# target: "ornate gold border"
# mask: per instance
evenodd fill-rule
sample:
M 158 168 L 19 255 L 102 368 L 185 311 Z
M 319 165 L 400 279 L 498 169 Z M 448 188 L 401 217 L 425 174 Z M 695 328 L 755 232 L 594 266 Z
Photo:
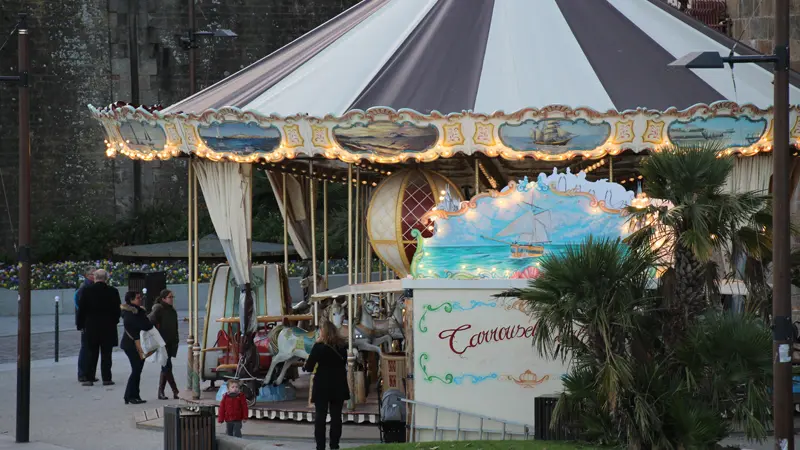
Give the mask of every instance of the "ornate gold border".
M 699 104 L 683 110 L 672 108 L 662 111 L 641 108 L 623 111 L 610 110 L 602 112 L 587 108 L 572 108 L 561 105 L 552 105 L 541 108 L 526 108 L 509 114 L 498 112 L 489 115 L 468 111 L 446 114 L 435 112 L 424 114 L 408 109 L 395 110 L 383 107 L 351 111 L 341 116 L 312 117 L 300 114 L 285 117 L 269 115 L 227 107 L 195 114 L 169 113 L 124 105 L 99 109 L 89 106 L 93 117 L 108 126 L 114 126 L 126 121 L 140 121 L 159 124 L 175 123 L 184 140 L 180 145 L 167 145 L 162 151 L 140 151 L 127 148 L 116 133 L 107 132 L 110 142 L 106 152 L 109 157 L 121 154 L 132 159 L 151 160 L 171 158 L 184 152 L 215 161 L 228 160 L 244 163 L 264 161 L 274 163 L 299 155 L 324 157 L 351 163 L 366 158 L 375 163 L 401 164 L 409 159 L 428 162 L 441 158 L 448 158 L 460 152 L 470 154 L 478 152 L 494 157 L 515 160 L 530 157 L 546 161 L 561 161 L 579 156 L 587 158 L 598 158 L 628 150 L 636 152 L 658 151 L 661 145 L 671 142 L 662 134 L 662 143 L 647 139 L 637 133 L 643 126 L 659 121 L 669 123 L 695 118 L 732 117 L 738 116 L 769 120 L 771 127 L 773 108 L 761 109 L 751 104 L 741 105 L 731 102 L 717 102 L 710 105 Z M 500 124 L 514 125 L 530 120 L 545 119 L 585 120 L 592 124 L 606 123 L 612 126 L 613 134 L 606 143 L 588 151 L 569 151 L 562 154 L 555 154 L 544 151 L 524 151 L 510 148 L 498 142 L 494 136 Z M 409 122 L 417 126 L 433 126 L 440 134 L 440 144 L 418 153 L 413 152 L 385 155 L 353 153 L 341 148 L 330 134 L 330 129 L 340 126 L 350 126 L 378 121 Z M 207 147 L 195 136 L 190 136 L 191 128 L 220 121 L 235 121 L 276 127 L 283 133 L 282 145 L 271 152 L 242 155 L 215 151 Z M 746 156 L 771 151 L 771 137 L 765 135 L 759 143 L 746 147 L 733 147 L 726 149 L 725 154 L 739 153 Z M 328 127 L 329 148 L 317 147 L 314 143 L 308 128 Z M 473 142 L 478 126 L 493 125 L 493 145 Z M 462 142 L 449 142 L 445 146 L 446 128 L 459 127 Z M 297 133 L 302 143 L 289 144 L 286 140 L 286 127 Z M 618 139 L 621 126 L 632 126 L 632 138 Z M 475 126 L 472 143 L 464 134 L 464 127 Z M 792 106 L 791 113 L 795 120 L 800 114 L 800 106 Z M 800 144 L 799 136 L 793 139 L 793 144 Z

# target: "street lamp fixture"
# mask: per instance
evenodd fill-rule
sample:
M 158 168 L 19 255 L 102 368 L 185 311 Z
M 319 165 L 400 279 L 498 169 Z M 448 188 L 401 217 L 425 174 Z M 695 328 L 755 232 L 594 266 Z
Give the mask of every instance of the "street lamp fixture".
M 728 56 L 724 57 L 720 53 L 712 51 L 694 52 L 688 54 L 669 64 L 669 66 L 676 67 L 681 67 L 689 69 L 724 69 L 726 62 L 732 69 L 736 63 L 771 63 L 775 64 L 779 63 L 780 58 L 777 54 L 773 55 L 759 55 L 739 56 L 732 53 Z
M 183 49 L 187 51 L 199 48 L 197 37 L 235 38 L 239 36 L 236 33 L 229 29 L 217 29 L 212 31 L 200 31 L 188 32 L 183 35 L 179 35 L 180 42 Z

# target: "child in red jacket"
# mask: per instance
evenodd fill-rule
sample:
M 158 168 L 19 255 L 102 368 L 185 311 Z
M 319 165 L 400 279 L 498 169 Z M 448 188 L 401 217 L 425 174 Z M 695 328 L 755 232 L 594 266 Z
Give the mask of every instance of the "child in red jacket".
M 241 428 L 242 430 L 242 423 L 246 421 L 248 417 L 248 408 L 245 396 L 240 390 L 240 381 L 231 379 L 227 381 L 227 391 L 224 395 L 219 407 L 218 418 L 219 423 L 226 422 L 226 435 L 242 438 Z

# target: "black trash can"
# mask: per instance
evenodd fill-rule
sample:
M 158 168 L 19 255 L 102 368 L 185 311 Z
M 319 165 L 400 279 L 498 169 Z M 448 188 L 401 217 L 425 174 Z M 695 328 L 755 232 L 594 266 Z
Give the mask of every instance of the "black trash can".
M 135 272 L 129 272 L 128 279 L 128 290 L 141 293 L 145 288 L 147 291 L 144 300 L 144 307 L 149 312 L 154 304 L 157 297 L 161 291 L 167 288 L 166 275 L 164 271 L 152 271 L 150 272 L 139 271 Z
M 551 428 L 551 423 L 555 409 L 559 396 L 555 395 L 545 395 L 534 398 L 534 435 L 535 439 L 540 440 L 559 441 L 572 440 L 573 436 L 568 426 L 562 423 L 558 424 L 553 428 Z
M 214 406 L 164 406 L 164 450 L 216 450 L 216 419 Z

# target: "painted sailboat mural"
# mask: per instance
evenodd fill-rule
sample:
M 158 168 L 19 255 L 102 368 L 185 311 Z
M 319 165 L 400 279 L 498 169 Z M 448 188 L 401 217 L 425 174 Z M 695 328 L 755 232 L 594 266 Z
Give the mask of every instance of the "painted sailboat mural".
M 412 233 L 418 243 L 411 266 L 411 275 L 415 278 L 475 279 L 479 278 L 524 279 L 536 278 L 540 273 L 540 258 L 563 253 L 570 246 L 578 244 L 590 235 L 596 238 L 623 238 L 629 233 L 624 208 L 634 200 L 635 194 L 621 185 L 604 180 L 588 181 L 584 172 L 573 174 L 569 171 L 560 173 L 554 170 L 551 174 L 539 174 L 535 180 L 524 179 L 511 183 L 499 192 L 481 193 L 468 202 L 463 202 L 456 211 L 441 204 L 423 217 L 422 221 L 430 226 L 430 236 L 425 237 L 420 233 Z
M 509 245 L 511 258 L 529 258 L 542 256 L 545 251 L 545 244 L 550 243 L 548 228 L 552 222 L 549 210 L 542 209 L 530 203 L 525 202 L 530 208 L 500 231 L 493 238 L 484 236 L 484 239 Z
M 533 128 L 531 132 L 531 138 L 536 145 L 544 145 L 563 146 L 568 144 L 576 135 L 563 129 L 557 121 L 549 121 L 544 123 L 544 126 Z

